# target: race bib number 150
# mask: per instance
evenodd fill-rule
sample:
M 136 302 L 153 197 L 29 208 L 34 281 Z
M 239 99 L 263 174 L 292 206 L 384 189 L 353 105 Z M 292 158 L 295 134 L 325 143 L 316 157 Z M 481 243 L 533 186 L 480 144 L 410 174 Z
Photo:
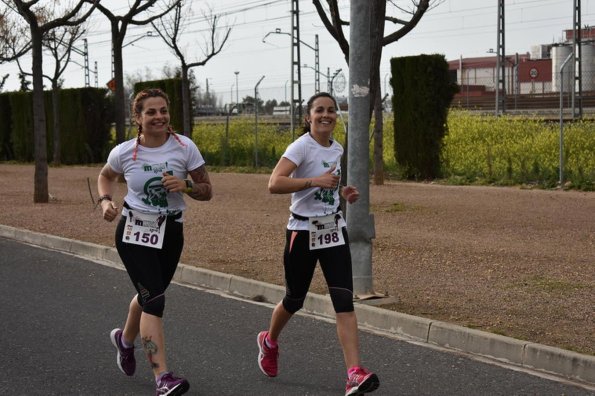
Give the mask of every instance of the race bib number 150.
M 129 209 L 122 240 L 123 242 L 145 246 L 160 249 L 162 248 L 166 225 L 166 215 L 160 214 L 146 214 L 134 212 Z

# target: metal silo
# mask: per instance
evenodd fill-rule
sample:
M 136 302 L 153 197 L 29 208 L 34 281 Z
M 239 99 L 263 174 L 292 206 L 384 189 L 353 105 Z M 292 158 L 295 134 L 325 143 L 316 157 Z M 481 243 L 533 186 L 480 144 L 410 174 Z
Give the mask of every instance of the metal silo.
M 565 44 L 557 44 L 557 45 L 552 46 L 551 56 L 552 54 L 552 92 L 559 92 L 561 80 L 560 71 L 561 66 L 566 59 L 572 52 L 572 46 Z M 573 72 L 572 65 L 565 66 L 563 88 L 564 86 L 564 92 L 572 92 Z
M 595 47 L 594 42 L 590 41 L 591 42 L 586 42 L 581 45 L 581 55 L 582 87 L 582 91 L 595 91 Z M 564 83 L 566 84 L 566 80 Z

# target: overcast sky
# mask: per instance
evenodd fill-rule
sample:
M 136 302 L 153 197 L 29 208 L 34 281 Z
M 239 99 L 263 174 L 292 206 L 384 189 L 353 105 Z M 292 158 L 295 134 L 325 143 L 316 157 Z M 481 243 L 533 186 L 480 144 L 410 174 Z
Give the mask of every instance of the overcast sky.
M 263 99 L 290 100 L 290 65 L 291 0 L 214 0 L 210 1 L 192 0 L 193 14 L 187 13 L 190 23 L 185 28 L 183 39 L 186 44 L 187 61 L 203 60 L 202 50 L 207 26 L 201 14 L 211 9 L 213 13 L 221 16 L 220 26 L 232 26 L 231 36 L 223 51 L 204 66 L 193 69 L 201 88 L 205 91 L 208 79 L 209 91 L 218 93 L 222 105 L 236 99 L 236 70 L 239 97 L 254 96 L 254 88 L 260 78 L 265 76 L 259 86 L 259 96 Z M 391 57 L 436 53 L 443 54 L 450 60 L 466 57 L 492 56 L 487 51 L 496 48 L 497 0 L 444 0 L 440 5 L 427 12 L 416 28 L 401 40 L 384 48 L 381 71 L 383 92 L 388 83 Z M 573 17 L 573 0 L 505 0 L 506 54 L 530 52 L 533 45 L 560 42 L 564 29 L 572 29 Z M 159 37 L 143 37 L 124 48 L 124 75 L 140 74 L 147 77 L 161 78 L 164 66 L 177 67 L 177 61 Z M 341 68 L 348 78 L 348 72 L 343 55 L 320 21 L 311 1 L 301 0 L 300 5 L 300 35 L 303 42 L 313 47 L 318 33 L 320 52 L 320 70 L 325 74 Z M 98 64 L 98 85 L 103 88 L 111 77 L 111 49 L 109 25 L 103 14 L 96 12 L 91 19 L 87 36 L 91 69 L 91 85 L 95 87 L 94 62 Z M 303 98 L 309 97 L 314 91 L 314 56 L 314 51 L 303 44 L 301 50 L 301 63 L 309 66 L 302 69 Z M 72 64 L 65 73 L 65 87 L 84 87 L 84 72 L 81 66 Z M 2 64 L 0 68 L 0 76 L 11 73 L 4 91 L 18 89 L 18 69 L 13 64 Z M 595 25 L 595 0 L 582 0 L 582 25 Z M 130 26 L 125 44 L 137 39 L 154 28 L 150 26 Z M 120 0 L 101 0 L 118 15 L 124 13 L 127 2 Z M 341 4 L 345 19 L 349 14 L 349 1 L 343 0 Z M 321 89 L 327 90 L 327 78 L 321 75 Z M 409 6 L 412 0 L 398 0 L 398 5 Z M 73 60 L 82 65 L 84 60 L 78 55 L 73 55 Z M 30 67 L 30 57 L 25 57 L 22 64 Z M 286 34 L 270 34 L 277 28 Z M 395 31 L 392 25 L 387 25 L 387 33 Z M 80 41 L 77 46 L 82 49 L 84 44 Z M 337 94 L 347 95 L 347 89 Z

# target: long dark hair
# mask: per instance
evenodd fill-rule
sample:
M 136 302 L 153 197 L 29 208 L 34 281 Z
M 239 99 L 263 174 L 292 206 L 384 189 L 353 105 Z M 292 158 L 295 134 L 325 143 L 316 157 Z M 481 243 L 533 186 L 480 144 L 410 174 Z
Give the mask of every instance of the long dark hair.
M 307 102 L 305 115 L 304 116 L 304 120 L 303 133 L 309 133 L 310 131 L 310 123 L 307 118 L 312 108 L 313 102 L 317 99 L 321 97 L 325 97 L 330 98 L 333 102 L 335 106 L 336 109 L 338 109 L 338 105 L 336 99 L 330 94 L 326 92 L 319 92 L 311 97 Z

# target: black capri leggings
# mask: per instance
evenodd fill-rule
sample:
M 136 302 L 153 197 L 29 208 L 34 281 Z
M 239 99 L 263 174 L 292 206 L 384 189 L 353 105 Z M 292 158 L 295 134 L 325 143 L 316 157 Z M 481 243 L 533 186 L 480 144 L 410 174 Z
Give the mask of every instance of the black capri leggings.
M 144 312 L 157 316 L 162 317 L 163 313 L 165 300 L 164 293 L 170 283 L 177 268 L 184 244 L 183 223 L 175 221 L 172 217 L 167 217 L 166 230 L 162 248 L 158 249 L 122 242 L 123 233 L 125 228 L 126 218 L 122 216 L 117 226 L 115 236 L 116 248 L 131 280 L 138 294 L 138 301 Z
M 346 226 L 342 230 L 345 241 L 344 245 L 314 250 L 309 250 L 309 231 L 302 230 L 298 231 L 287 230 L 284 257 L 285 280 L 286 286 L 286 295 L 283 300 L 283 306 L 289 313 L 294 313 L 303 307 L 304 300 L 309 289 L 317 262 L 319 262 L 328 287 L 335 312 L 354 312 L 353 297 L 352 263 Z

